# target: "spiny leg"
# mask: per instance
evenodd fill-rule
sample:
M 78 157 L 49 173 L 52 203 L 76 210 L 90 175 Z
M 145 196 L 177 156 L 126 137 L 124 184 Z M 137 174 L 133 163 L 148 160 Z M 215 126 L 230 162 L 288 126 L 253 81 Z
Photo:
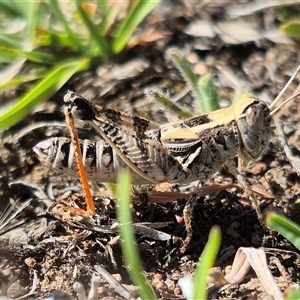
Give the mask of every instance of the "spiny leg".
M 70 108 L 66 105 L 64 109 L 65 118 L 71 137 L 71 138 L 73 145 L 75 151 L 74 152 L 78 170 L 78 172 L 83 189 L 84 194 L 86 202 L 87 209 L 86 210 L 77 209 L 73 209 L 73 210 L 76 214 L 80 214 L 86 216 L 94 215 L 95 214 L 95 210 L 93 198 L 91 194 L 90 188 L 88 183 L 87 176 L 83 163 L 83 161 L 77 131 L 75 126 L 73 117 Z
M 186 251 L 188 245 L 189 245 L 192 238 L 193 233 L 192 226 L 192 216 L 194 207 L 197 200 L 197 197 L 200 193 L 203 187 L 204 183 L 201 179 L 197 185 L 192 194 L 188 199 L 185 205 L 183 212 L 184 219 L 187 233 L 187 235 L 184 241 L 184 243 L 181 249 L 182 254 Z

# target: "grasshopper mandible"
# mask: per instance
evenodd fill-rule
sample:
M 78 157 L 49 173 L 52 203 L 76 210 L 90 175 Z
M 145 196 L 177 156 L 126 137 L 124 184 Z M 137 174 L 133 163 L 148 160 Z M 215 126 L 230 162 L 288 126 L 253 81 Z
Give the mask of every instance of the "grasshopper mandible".
M 263 153 L 269 141 L 271 134 L 271 124 L 272 116 L 280 107 L 274 108 L 283 92 L 296 75 L 300 68 L 300 65 L 282 92 L 269 107 L 266 103 L 255 98 L 249 98 L 239 102 L 230 107 L 218 110 L 209 114 L 196 116 L 182 121 L 160 125 L 138 116 L 131 116 L 121 112 L 94 105 L 82 96 L 69 90 L 64 97 L 65 109 L 72 116 L 85 122 L 99 133 L 104 140 L 98 141 L 79 141 L 84 164 L 88 177 L 92 180 L 107 182 L 116 182 L 117 174 L 123 169 L 129 169 L 132 174 L 134 184 L 155 183 L 167 182 L 172 183 L 186 183 L 198 181 L 198 185 L 193 194 L 188 200 L 183 211 L 187 234 L 182 251 L 184 252 L 192 237 L 191 216 L 197 197 L 205 182 L 210 179 L 223 165 L 229 170 L 252 199 L 254 207 L 261 218 L 256 200 L 247 182 L 240 172 L 240 167 L 257 158 Z M 52 167 L 73 176 L 77 175 L 77 168 L 74 162 L 74 146 L 68 138 L 52 138 L 37 144 L 33 149 L 37 154 L 40 160 Z M 234 160 L 238 155 L 238 168 Z M 294 99 L 298 94 L 283 103 Z

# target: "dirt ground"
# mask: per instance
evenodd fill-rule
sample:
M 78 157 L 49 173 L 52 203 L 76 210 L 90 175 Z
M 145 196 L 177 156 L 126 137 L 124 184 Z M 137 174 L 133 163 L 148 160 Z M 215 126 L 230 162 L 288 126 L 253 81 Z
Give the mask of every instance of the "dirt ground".
M 256 7 L 254 2 L 247 3 L 232 1 L 211 4 L 175 1 L 172 5 L 163 3 L 146 19 L 136 34 L 131 47 L 118 61 L 110 62 L 94 70 L 77 76 L 67 84 L 96 104 L 139 115 L 160 124 L 178 120 L 176 114 L 158 103 L 150 101 L 144 97 L 145 89 L 155 90 L 159 88 L 166 92 L 182 106 L 196 115 L 200 113 L 198 105 L 191 96 L 179 73 L 165 56 L 166 49 L 175 46 L 182 49 L 196 74 L 211 73 L 220 92 L 221 106 L 228 105 L 236 91 L 245 91 L 269 103 L 275 98 L 293 73 L 299 62 L 299 43 L 278 34 L 278 7 Z M 92 278 L 100 265 L 130 292 L 135 299 L 138 294 L 125 269 L 118 234 L 100 232 L 73 218 L 65 216 L 57 204 L 50 212 L 49 207 L 67 191 L 81 193 L 79 180 L 59 173 L 41 164 L 32 149 L 37 143 L 50 137 L 68 136 L 62 112 L 62 97 L 59 93 L 42 105 L 23 121 L 3 134 L 0 149 L 0 213 L 4 214 L 8 206 L 15 210 L 31 198 L 30 202 L 22 212 L 0 231 L 0 295 L 15 299 L 44 299 L 51 295 L 56 299 L 83 299 L 92 289 Z M 171 222 L 160 230 L 173 236 L 168 242 L 138 235 L 137 239 L 146 275 L 160 299 L 177 299 L 184 298 L 178 284 L 179 279 L 194 274 L 195 268 L 213 225 L 219 225 L 222 231 L 222 245 L 215 265 L 225 272 L 232 263 L 236 252 L 241 247 L 262 247 L 266 250 L 269 267 L 282 292 L 293 283 L 299 284 L 299 251 L 288 241 L 259 222 L 246 194 L 237 188 L 227 189 L 199 198 L 193 213 L 194 236 L 185 254 L 179 252 L 186 234 L 184 224 L 176 222 L 176 216 L 181 216 L 185 201 L 182 196 L 193 187 L 195 183 L 188 186 L 166 186 L 167 191 L 173 191 L 176 197 L 166 203 L 157 203 L 155 194 L 149 195 L 149 203 L 135 201 L 132 206 L 133 222 Z M 299 216 L 290 208 L 300 195 L 300 178 L 288 159 L 279 141 L 278 132 L 273 124 L 272 138 L 265 153 L 243 172 L 252 187 L 270 193 L 271 197 L 259 196 L 263 212 L 275 210 L 299 223 Z M 280 109 L 273 119 L 282 121 L 289 148 L 295 161 L 300 154 L 299 115 L 300 99 L 296 99 Z M 250 271 L 242 283 L 210 293 L 210 299 L 266 299 L 266 295 L 254 271 Z M 93 185 L 98 215 L 93 219 L 94 224 L 111 226 L 117 222 L 115 210 L 116 200 L 101 182 Z M 123 299 L 117 292 L 115 287 L 101 277 L 96 294 L 99 299 Z M 211 186 L 236 183 L 234 178 L 222 169 L 206 185 Z M 298 90 L 299 75 L 290 86 L 283 98 L 287 98 Z M 83 138 L 101 139 L 90 130 L 82 129 L 78 131 Z M 18 90 L 1 96 L 1 105 L 22 91 Z M 294 6 L 288 9 L 299 14 L 300 6 Z M 30 291 L 34 284 L 35 288 L 30 296 L 22 297 Z

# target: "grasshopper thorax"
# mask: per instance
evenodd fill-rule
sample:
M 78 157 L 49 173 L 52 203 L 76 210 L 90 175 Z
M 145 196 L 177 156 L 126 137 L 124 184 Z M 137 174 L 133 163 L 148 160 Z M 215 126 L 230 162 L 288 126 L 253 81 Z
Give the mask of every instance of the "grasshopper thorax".
M 250 160 L 256 159 L 262 154 L 266 147 L 269 141 L 271 134 L 271 120 L 270 111 L 266 103 L 260 100 L 252 98 L 245 106 L 243 111 L 237 121 L 238 126 L 240 135 L 241 145 L 241 153 L 245 164 Z

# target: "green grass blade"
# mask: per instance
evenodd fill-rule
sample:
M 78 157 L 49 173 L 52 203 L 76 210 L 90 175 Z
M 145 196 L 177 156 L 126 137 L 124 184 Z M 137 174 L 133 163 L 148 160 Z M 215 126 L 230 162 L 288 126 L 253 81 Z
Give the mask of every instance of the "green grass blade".
M 56 0 L 52 0 L 48 2 L 54 12 L 55 15 L 59 22 L 63 25 L 65 29 L 65 33 L 67 33 L 68 38 L 69 36 L 70 41 L 69 45 L 73 45 L 73 49 L 77 52 L 84 54 L 86 53 L 86 46 L 82 44 L 79 33 L 74 32 L 70 26 L 68 21 L 65 17 L 60 8 L 59 5 L 60 2 Z M 72 0 L 70 4 L 74 4 Z
M 112 2 L 112 5 L 107 9 L 103 18 L 97 27 L 98 27 L 98 31 L 100 35 L 105 36 L 107 33 L 109 29 L 113 24 L 114 23 L 117 16 L 117 11 Z
M 221 232 L 219 226 L 214 226 L 211 230 L 209 236 L 208 241 L 202 253 L 196 270 L 196 274 L 194 280 L 194 291 L 192 299 L 207 299 L 207 279 L 209 274 L 209 270 L 213 267 L 215 261 L 221 244 Z
M 36 28 L 39 16 L 38 12 L 40 1 L 2 1 L 0 4 L 0 9 L 3 15 L 8 16 L 13 15 L 15 20 L 16 18 L 20 19 L 24 19 L 24 22 L 26 22 L 26 27 L 24 32 L 22 32 L 22 37 L 19 39 L 26 40 L 26 44 L 27 50 L 29 46 L 34 45 L 36 34 Z M 12 34 L 11 37 L 15 37 Z M 4 23 L 7 22 L 5 19 Z
M 292 209 L 298 213 L 300 216 L 300 199 L 297 199 L 292 206 Z
M 89 60 L 84 59 L 73 62 L 69 62 L 62 65 L 56 66 L 47 74 L 46 74 L 44 79 L 42 80 L 34 87 L 14 106 L 2 116 L 0 118 L 0 132 L 14 125 L 21 120 L 31 112 L 36 105 L 46 100 L 52 95 L 68 81 L 72 75 L 73 75 L 77 72 L 82 71 L 87 69 L 89 65 Z
M 300 21 L 298 20 L 292 20 L 288 22 L 287 22 L 280 27 L 280 32 L 284 35 L 295 39 L 298 41 L 300 41 Z
M 284 299 L 287 300 L 293 300 L 300 299 L 300 292 L 298 289 L 297 291 L 295 286 L 295 289 L 290 290 L 289 291 L 285 297 Z
M 26 34 L 25 32 L 27 42 L 31 42 L 32 45 L 34 45 L 36 37 L 36 28 L 38 20 L 39 14 L 38 15 L 38 10 L 40 3 L 40 1 L 25 1 L 20 3 L 24 4 L 23 5 L 23 9 L 25 13 L 26 11 L 26 25 L 27 23 L 26 30 Z
M 90 38 L 97 46 L 98 51 L 106 60 L 110 55 L 110 50 L 108 45 L 104 37 L 99 34 L 99 30 L 95 24 L 89 17 L 86 13 L 82 6 L 80 2 L 77 2 L 77 9 L 90 34 Z M 92 53 L 93 56 L 97 56 L 100 54 L 98 53 Z
M 25 83 L 25 79 L 24 81 L 23 78 L 18 77 L 20 78 L 15 78 L 11 80 L 8 82 L 2 83 L 4 84 L 0 84 L 0 93 L 1 93 L 8 89 L 15 89 L 21 85 Z
M 12 17 L 15 18 L 26 18 L 26 11 L 24 11 L 23 2 L 24 1 L 16 1 L 13 0 L 9 1 L 0 1 L 0 11 L 6 16 Z M 25 0 L 24 2 L 26 3 Z
M 210 112 L 220 109 L 219 99 L 219 95 L 216 87 L 212 79 L 210 74 L 205 74 L 200 78 L 198 83 L 199 87 L 199 90 L 201 94 L 201 101 L 200 101 L 203 111 L 207 113 Z
M 52 54 L 50 53 L 45 53 L 37 51 L 26 51 L 19 49 L 6 49 L 7 53 L 9 53 L 17 59 L 22 57 L 27 59 L 27 60 L 35 63 L 39 63 L 45 65 L 53 65 L 53 64 L 58 62 L 59 59 Z M 5 49 L 0 50 L 1 52 L 2 50 L 5 54 Z
M 120 233 L 122 241 L 121 245 L 125 263 L 132 279 L 134 284 L 140 288 L 140 292 L 142 299 L 157 299 L 155 294 L 153 290 L 143 273 L 142 262 L 138 251 L 137 244 L 132 224 L 131 211 L 130 206 L 131 202 L 130 195 L 130 188 L 131 180 L 129 172 L 123 172 L 119 174 L 118 183 L 118 188 L 117 193 L 118 197 L 117 214 L 119 223 Z
M 68 35 L 64 33 L 59 32 L 55 32 L 51 30 L 45 29 L 40 29 L 39 32 L 39 38 L 37 42 L 36 40 L 36 46 L 39 47 L 45 46 L 48 47 L 54 47 L 54 50 L 56 46 L 69 48 L 74 50 L 74 46 L 72 41 Z
M 45 77 L 45 73 L 50 69 L 46 66 L 39 66 L 29 72 L 23 73 L 25 72 L 20 72 L 21 67 L 20 63 L 24 64 L 24 60 L 20 59 L 22 60 L 16 60 L 11 64 L 1 70 L 0 75 L 0 93 L 4 92 L 8 89 L 15 89 L 22 85 L 26 83 L 31 85 L 36 83 L 39 79 L 40 80 Z
M 4 50 L 0 45 L 0 63 L 10 64 L 15 62 L 15 61 L 19 59 L 20 58 L 16 57 L 16 54 L 9 51 Z
M 98 0 L 97 3 L 99 7 L 102 11 L 106 11 L 107 9 L 108 3 L 109 5 L 109 0 Z
M 21 37 L 12 35 L 10 34 L 6 34 L 2 32 L 2 34 L 0 31 L 0 51 L 2 47 L 3 48 L 7 48 L 20 49 L 22 46 L 23 40 Z
M 138 0 L 132 7 L 127 15 L 121 24 L 115 36 L 115 39 L 113 45 L 113 53 L 118 54 L 123 50 L 134 31 L 139 23 L 156 7 L 160 0 Z
M 300 249 L 300 226 L 287 218 L 275 213 L 269 213 L 267 216 L 266 220 L 266 224 L 270 227 L 272 228 L 282 235 L 291 242 L 299 249 Z
M 146 90 L 145 92 L 145 96 L 151 101 L 156 101 L 164 106 L 168 109 L 174 112 L 179 116 L 182 118 L 189 118 L 193 117 L 193 114 L 179 106 L 171 100 L 168 96 L 164 94 L 160 91 L 159 90 L 157 91 Z
M 38 63 L 46 64 L 50 64 L 57 63 L 57 57 L 53 54 L 31 49 L 28 50 L 24 49 L 24 41 L 19 37 L 13 36 L 8 34 L 0 33 L 0 53 L 1 55 L 5 54 L 15 58 L 18 59 L 21 57 L 28 59 L 30 61 Z
M 205 114 L 216 110 L 220 108 L 219 102 L 219 98 L 217 90 L 209 74 L 202 76 L 199 81 L 198 78 L 193 72 L 188 62 L 183 54 L 178 48 L 172 48 L 167 51 L 167 55 L 171 60 L 180 72 L 181 72 L 182 76 L 189 86 L 196 100 L 198 100 L 200 105 L 201 113 Z

